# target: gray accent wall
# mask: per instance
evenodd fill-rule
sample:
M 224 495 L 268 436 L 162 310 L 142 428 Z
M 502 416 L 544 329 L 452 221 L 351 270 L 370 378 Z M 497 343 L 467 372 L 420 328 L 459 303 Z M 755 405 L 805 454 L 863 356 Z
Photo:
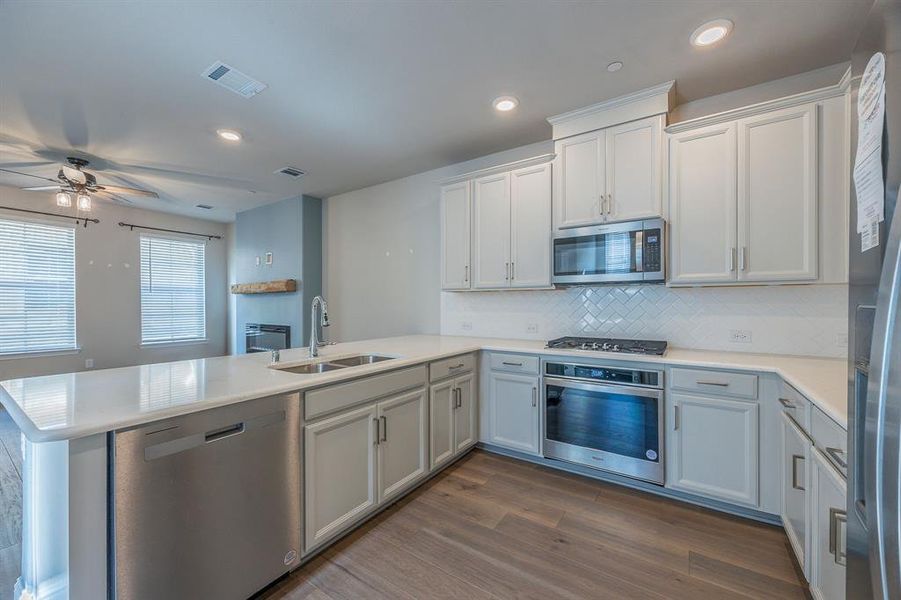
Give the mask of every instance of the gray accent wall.
M 287 293 L 237 295 L 235 299 L 235 334 L 234 352 L 246 353 L 244 334 L 246 322 L 291 326 L 291 348 L 304 346 L 309 340 L 308 308 L 313 297 L 321 294 L 322 284 L 322 201 L 316 197 L 300 196 L 238 213 L 235 224 L 233 279 L 237 283 L 250 283 L 292 278 L 298 280 L 298 291 Z M 271 266 L 266 264 L 265 256 L 270 251 L 273 257 Z M 261 264 L 255 264 L 258 256 Z

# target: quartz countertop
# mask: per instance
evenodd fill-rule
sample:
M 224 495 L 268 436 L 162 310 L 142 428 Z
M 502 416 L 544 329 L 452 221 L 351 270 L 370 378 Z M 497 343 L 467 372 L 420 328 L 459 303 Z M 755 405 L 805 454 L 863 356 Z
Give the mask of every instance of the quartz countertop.
M 0 385 L 0 401 L 29 440 L 39 442 L 66 440 L 102 433 L 270 395 L 302 390 L 468 352 L 484 350 L 599 359 L 622 362 L 721 368 L 777 373 L 844 428 L 847 422 L 847 366 L 845 360 L 670 348 L 664 356 L 627 355 L 592 351 L 545 349 L 543 341 L 428 335 L 417 335 L 343 343 L 322 347 L 318 360 L 328 360 L 361 353 L 391 355 L 394 360 L 310 375 L 289 373 L 269 368 L 269 353 L 217 357 L 2 381 Z M 281 367 L 310 361 L 306 348 L 281 350 Z

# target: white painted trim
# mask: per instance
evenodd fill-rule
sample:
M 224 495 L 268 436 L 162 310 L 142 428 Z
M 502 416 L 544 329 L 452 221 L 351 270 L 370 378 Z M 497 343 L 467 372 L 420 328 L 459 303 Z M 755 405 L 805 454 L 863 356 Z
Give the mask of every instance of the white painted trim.
M 652 87 L 547 118 L 553 129 L 553 139 L 555 140 L 635 120 L 669 112 L 673 104 L 675 88 L 675 81 L 671 80 Z
M 462 182 L 467 180 L 479 178 L 517 169 L 524 168 L 550 162 L 555 158 L 556 154 L 550 153 L 486 168 L 454 176 L 440 181 L 440 185 L 445 185 Z
M 789 108 L 808 103 L 817 102 L 846 94 L 850 88 L 850 67 L 836 84 L 800 93 L 721 112 L 684 121 L 668 126 L 665 130 L 668 135 L 707 126 L 758 115 L 775 110 Z
M 82 346 L 76 346 L 71 348 L 66 348 L 28 352 L 23 352 L 0 354 L 0 361 L 7 360 L 11 360 L 57 356 L 72 355 L 80 353 L 82 350 Z

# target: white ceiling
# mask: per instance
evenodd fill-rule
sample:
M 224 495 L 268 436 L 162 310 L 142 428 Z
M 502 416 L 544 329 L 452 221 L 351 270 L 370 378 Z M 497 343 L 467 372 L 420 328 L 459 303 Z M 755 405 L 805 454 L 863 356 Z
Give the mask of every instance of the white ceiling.
M 235 212 L 301 193 L 324 197 L 551 137 L 547 117 L 675 78 L 679 103 L 846 61 L 872 0 L 689 0 L 568 2 L 547 0 L 423 2 L 155 1 L 138 2 L 2 0 L 0 4 L 0 138 L 0 166 L 36 161 L 30 151 L 55 161 L 73 153 L 103 158 L 94 167 L 116 168 L 118 183 L 135 184 L 161 193 L 161 200 L 134 201 L 138 206 L 230 221 Z M 200 72 L 219 59 L 270 85 L 268 89 L 248 101 L 203 79 Z M 714 18 L 729 18 L 736 24 L 731 35 L 716 48 L 696 49 L 687 40 L 697 25 Z M 490 100 L 508 94 L 520 98 L 520 107 L 511 114 L 497 114 Z M 238 128 L 246 137 L 240 145 L 228 145 L 215 138 L 216 128 Z M 308 172 L 300 183 L 272 173 L 289 164 Z M 35 186 L 39 180 L 3 175 L 0 183 Z M 53 177 L 54 166 L 22 167 L 21 171 Z M 619 73 L 607 73 L 605 66 L 615 59 L 625 63 Z M 194 209 L 199 202 L 214 205 L 216 211 Z

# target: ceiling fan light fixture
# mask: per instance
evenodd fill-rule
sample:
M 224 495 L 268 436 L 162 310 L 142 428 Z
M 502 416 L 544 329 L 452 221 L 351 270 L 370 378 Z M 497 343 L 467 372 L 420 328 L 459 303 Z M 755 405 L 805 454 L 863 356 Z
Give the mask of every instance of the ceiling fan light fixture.
M 85 212 L 90 212 L 92 207 L 92 201 L 90 195 L 83 193 L 79 193 L 77 196 L 77 210 Z
M 242 141 L 242 135 L 237 131 L 229 129 L 217 129 L 217 135 L 222 139 L 229 142 L 236 143 Z
M 72 198 L 70 194 L 63 191 L 58 191 L 55 196 L 57 206 L 65 208 L 68 208 L 72 206 Z

